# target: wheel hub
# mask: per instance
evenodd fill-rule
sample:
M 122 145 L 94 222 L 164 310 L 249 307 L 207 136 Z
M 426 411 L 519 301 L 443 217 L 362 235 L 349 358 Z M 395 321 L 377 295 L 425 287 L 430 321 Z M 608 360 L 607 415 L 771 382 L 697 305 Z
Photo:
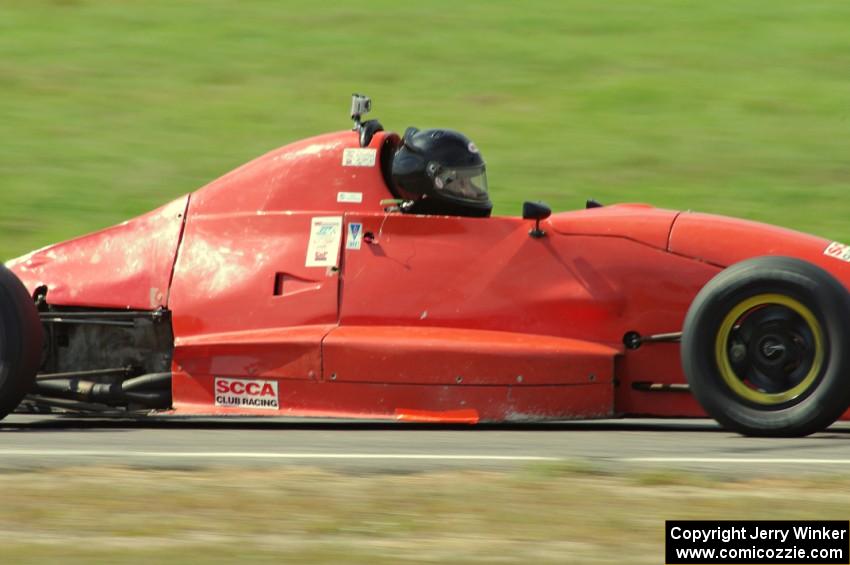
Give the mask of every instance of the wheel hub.
M 782 361 L 788 349 L 782 338 L 778 336 L 771 335 L 764 338 L 760 343 L 758 348 L 760 355 L 760 361 L 767 363 L 774 363 Z
M 738 394 L 754 402 L 762 404 L 774 404 L 793 399 L 806 390 L 819 374 L 823 358 L 822 330 L 818 321 L 805 306 L 793 299 L 779 295 L 761 295 L 744 301 L 727 315 L 718 338 L 718 347 L 725 343 L 724 347 L 717 352 L 727 360 L 718 357 L 723 377 Z

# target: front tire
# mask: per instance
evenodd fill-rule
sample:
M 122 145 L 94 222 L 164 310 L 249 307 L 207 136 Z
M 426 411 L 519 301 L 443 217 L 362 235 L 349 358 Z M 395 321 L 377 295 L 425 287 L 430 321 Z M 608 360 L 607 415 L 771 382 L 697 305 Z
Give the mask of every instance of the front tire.
M 25 287 L 15 275 L 4 266 L 0 264 L 0 420 L 15 409 L 23 398 L 33 387 L 41 356 L 43 333 L 37 310 Z
M 716 276 L 698 293 L 688 312 L 684 325 L 681 348 L 683 368 L 692 392 L 705 410 L 723 426 L 744 435 L 798 437 L 820 431 L 834 422 L 850 405 L 850 349 L 844 346 L 850 335 L 850 296 L 844 286 L 823 269 L 799 259 L 771 256 L 752 259 L 733 265 Z

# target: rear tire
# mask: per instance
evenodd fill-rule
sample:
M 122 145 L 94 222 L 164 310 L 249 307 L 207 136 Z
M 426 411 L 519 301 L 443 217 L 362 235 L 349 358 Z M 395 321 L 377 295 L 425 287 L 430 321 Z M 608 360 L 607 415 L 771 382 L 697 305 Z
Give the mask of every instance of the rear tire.
M 684 324 L 681 351 L 683 368 L 692 392 L 708 414 L 725 427 L 745 435 L 795 437 L 808 435 L 830 426 L 850 405 L 850 348 L 846 347 L 850 332 L 850 295 L 841 283 L 820 267 L 794 258 L 769 256 L 752 259 L 733 265 L 716 276 L 698 293 L 689 310 Z
M 42 350 L 43 333 L 37 310 L 32 299 L 19 279 L 4 266 L 0 264 L 0 420 L 15 409 L 24 397 L 33 387 L 36 373 L 38 369 Z

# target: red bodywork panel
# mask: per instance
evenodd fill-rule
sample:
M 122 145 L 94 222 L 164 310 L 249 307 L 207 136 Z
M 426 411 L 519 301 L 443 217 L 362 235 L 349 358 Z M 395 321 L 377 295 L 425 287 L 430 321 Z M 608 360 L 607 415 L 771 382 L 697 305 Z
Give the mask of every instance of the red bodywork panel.
M 657 209 L 644 205 L 620 205 L 556 214 L 540 224 L 547 237 L 529 238 L 530 222 L 514 217 L 477 218 L 410 215 L 385 211 L 381 201 L 393 197 L 381 172 L 382 150 L 398 141 L 394 134 L 378 133 L 367 148 L 360 148 L 356 132 L 341 132 L 297 142 L 266 154 L 170 205 L 119 226 L 36 252 L 9 264 L 31 290 L 48 285 L 48 301 L 53 305 L 140 309 L 169 308 L 174 334 L 173 409 L 186 414 L 271 414 L 387 418 L 409 421 L 475 422 L 604 417 L 614 415 L 698 416 L 704 414 L 689 393 L 652 392 L 642 385 L 684 383 L 677 344 L 657 344 L 626 351 L 622 344 L 625 333 L 653 334 L 680 331 L 687 309 L 699 289 L 727 265 L 760 254 L 794 255 L 825 267 L 848 285 L 850 265 L 823 255 L 825 240 L 751 222 Z M 313 250 L 310 242 L 336 230 L 340 232 Z
M 326 377 L 338 382 L 375 382 L 389 384 L 490 386 L 510 386 L 579 385 L 593 383 L 611 386 L 613 381 L 613 358 L 619 352 L 616 348 L 572 339 L 516 333 L 432 327 L 412 328 L 408 326 L 343 326 L 333 330 L 322 343 Z M 610 410 L 610 401 L 608 407 L 600 407 L 600 411 Z
M 615 206 L 593 208 L 583 211 L 579 214 L 558 214 L 552 218 L 551 225 L 556 232 L 567 235 L 587 235 L 625 238 L 663 250 L 668 248 L 671 227 L 679 212 L 654 208 L 645 204 L 620 204 Z
M 828 271 L 850 289 L 850 264 L 825 255 L 826 247 L 830 242 L 822 238 L 784 228 L 750 221 L 697 213 L 683 213 L 677 217 L 672 229 L 669 249 L 674 253 L 719 265 L 728 266 L 751 257 L 766 255 L 779 255 L 797 257 L 819 266 Z
M 183 197 L 159 209 L 129 221 L 76 239 L 46 247 L 12 261 L 8 265 L 31 291 L 43 285 L 48 287 L 50 303 L 58 305 L 116 309 L 154 309 L 166 306 L 171 277 L 189 197 Z

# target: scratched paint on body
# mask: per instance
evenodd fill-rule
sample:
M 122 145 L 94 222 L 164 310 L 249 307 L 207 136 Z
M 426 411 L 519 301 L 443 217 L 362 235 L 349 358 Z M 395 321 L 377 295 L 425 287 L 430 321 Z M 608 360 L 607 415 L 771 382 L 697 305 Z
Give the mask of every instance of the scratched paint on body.
M 188 201 L 187 195 L 141 217 L 65 242 L 50 246 L 8 262 L 7 266 L 16 273 L 31 293 L 39 286 L 47 285 L 50 304 L 57 305 L 115 308 L 152 309 L 165 305 L 166 293 L 161 290 L 168 288 Z

